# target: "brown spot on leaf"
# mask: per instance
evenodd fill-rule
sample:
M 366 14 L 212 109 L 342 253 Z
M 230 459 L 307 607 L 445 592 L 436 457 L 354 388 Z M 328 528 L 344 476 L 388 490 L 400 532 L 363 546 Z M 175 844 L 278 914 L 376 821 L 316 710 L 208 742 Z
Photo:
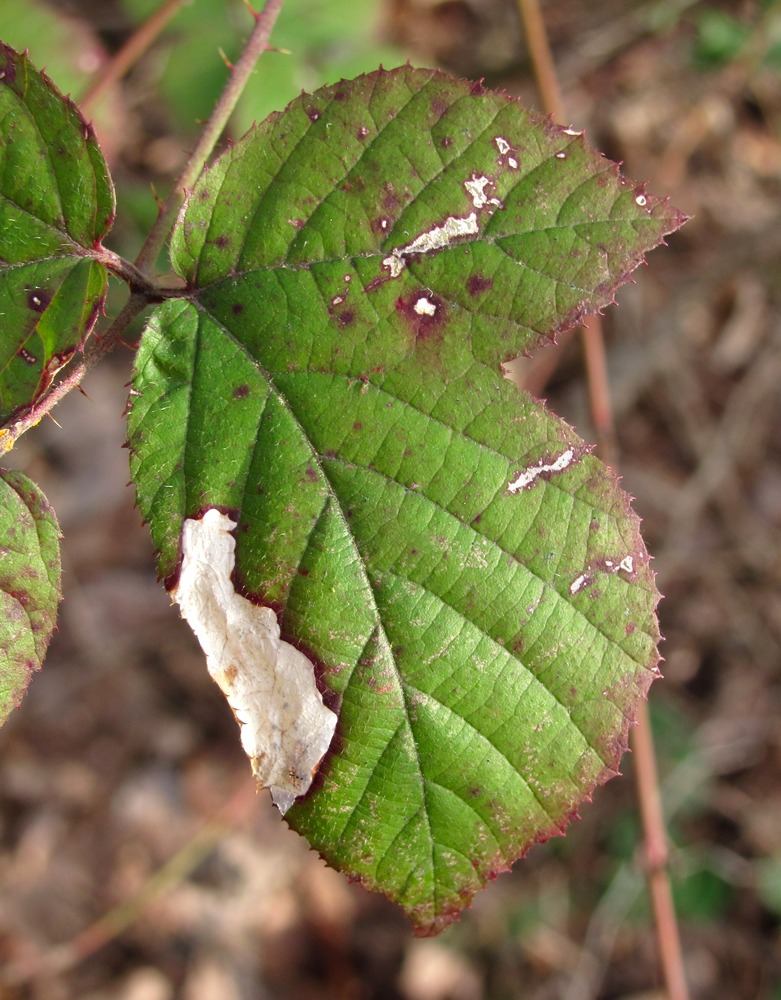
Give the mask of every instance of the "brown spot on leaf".
M 445 114 L 448 109 L 447 105 L 441 98 L 437 97 L 431 102 L 431 109 L 434 115 L 439 119 Z
M 231 240 L 229 236 L 225 235 L 219 235 L 214 241 L 215 245 L 219 248 L 223 249 L 230 245 Z
M 353 324 L 355 317 L 354 311 L 350 309 L 346 309 L 341 312 L 338 317 L 338 323 L 341 328 L 345 328 Z
M 444 136 L 440 141 L 440 145 L 444 148 L 449 148 L 453 143 L 452 137 L 448 136 Z
M 231 306 L 231 310 L 232 314 L 237 316 L 242 314 L 245 308 L 242 303 L 237 302 Z
M 23 347 L 21 347 L 16 352 L 17 356 L 21 358 L 24 362 L 30 365 L 33 365 L 37 364 L 37 359 Z
M 249 394 L 250 390 L 248 385 L 243 384 L 236 387 L 233 391 L 233 397 L 237 399 L 246 398 Z
M 306 109 L 306 113 L 311 122 L 316 122 L 321 116 L 320 110 L 313 106 L 311 106 Z
M 474 297 L 492 288 L 493 284 L 493 279 L 477 275 L 471 275 L 467 282 L 467 289 L 471 297 Z
M 356 133 L 356 137 L 360 140 L 364 140 L 369 134 L 369 130 L 365 126 L 361 126 Z

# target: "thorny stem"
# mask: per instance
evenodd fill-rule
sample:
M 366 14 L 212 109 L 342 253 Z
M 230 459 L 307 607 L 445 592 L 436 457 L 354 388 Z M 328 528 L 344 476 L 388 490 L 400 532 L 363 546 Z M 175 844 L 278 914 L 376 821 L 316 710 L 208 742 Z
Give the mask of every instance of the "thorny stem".
M 229 80 L 215 108 L 171 193 L 161 207 L 156 221 L 136 260 L 136 265 L 143 274 L 153 274 L 157 260 L 187 190 L 192 187 L 203 169 L 238 100 L 252 73 L 259 57 L 267 48 L 271 32 L 281 9 L 283 0 L 268 0 L 260 13 L 251 11 L 256 24 L 238 62 L 233 66 Z
M 685 975 L 679 934 L 667 867 L 669 858 L 666 830 L 661 802 L 650 718 L 647 702 L 641 700 L 632 740 L 635 753 L 636 782 L 644 833 L 644 846 L 649 890 L 653 909 L 662 968 L 669 1000 L 688 1000 L 689 996 Z M 592 415 L 599 437 L 602 458 L 616 469 L 615 432 L 601 323 L 599 316 L 591 316 L 583 326 L 583 338 Z M 556 73 L 538 0 L 517 0 L 541 99 L 546 112 L 563 119 L 564 110 Z
M 148 49 L 183 5 L 186 0 L 166 0 L 131 36 L 126 43 L 107 64 L 103 70 L 95 76 L 78 102 L 82 111 L 86 113 L 99 102 L 106 92 L 120 80 Z

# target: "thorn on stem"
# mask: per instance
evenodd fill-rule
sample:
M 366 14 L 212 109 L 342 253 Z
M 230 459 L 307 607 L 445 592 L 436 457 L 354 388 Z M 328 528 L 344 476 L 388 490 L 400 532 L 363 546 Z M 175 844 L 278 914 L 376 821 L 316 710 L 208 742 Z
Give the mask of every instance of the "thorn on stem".
M 247 0 L 244 0 L 245 7 L 250 15 L 255 21 L 257 23 L 260 17 L 260 12 L 254 9 Z

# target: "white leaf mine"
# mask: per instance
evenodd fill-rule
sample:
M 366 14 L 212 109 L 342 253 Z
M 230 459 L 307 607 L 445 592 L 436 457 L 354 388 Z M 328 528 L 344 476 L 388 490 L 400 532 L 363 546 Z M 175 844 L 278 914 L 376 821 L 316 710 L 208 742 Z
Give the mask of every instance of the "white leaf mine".
M 178 583 L 171 594 L 205 651 L 209 673 L 224 693 L 240 726 L 242 744 L 251 762 L 253 772 L 260 787 L 269 787 L 274 802 L 283 814 L 297 798 L 309 789 L 317 766 L 330 744 L 338 717 L 325 706 L 315 681 L 314 667 L 307 657 L 281 638 L 276 613 L 269 607 L 257 606 L 235 591 L 231 578 L 235 563 L 235 541 L 231 533 L 238 523 L 214 507 L 198 519 L 185 519 L 182 531 L 183 559 Z
M 476 213 L 472 212 L 468 217 L 449 216 L 441 226 L 436 226 L 423 233 L 410 243 L 405 246 L 393 249 L 392 254 L 383 260 L 382 265 L 389 270 L 391 278 L 397 278 L 401 273 L 406 265 L 405 257 L 410 255 L 430 253 L 449 246 L 453 239 L 458 237 L 477 234 L 479 230 Z
M 574 448 L 568 448 L 551 462 L 546 463 L 542 460 L 517 474 L 516 478 L 508 484 L 507 489 L 509 493 L 516 493 L 531 487 L 543 473 L 551 474 L 561 472 L 568 468 L 577 457 Z

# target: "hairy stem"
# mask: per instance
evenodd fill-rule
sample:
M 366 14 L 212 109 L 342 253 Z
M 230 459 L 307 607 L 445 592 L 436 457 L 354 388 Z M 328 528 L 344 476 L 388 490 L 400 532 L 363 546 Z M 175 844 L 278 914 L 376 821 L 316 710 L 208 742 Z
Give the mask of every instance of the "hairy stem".
M 228 83 L 203 131 L 197 144 L 187 161 L 171 193 L 161 207 L 156 221 L 136 260 L 136 265 L 143 274 L 153 274 L 159 254 L 169 233 L 187 190 L 192 187 L 203 169 L 231 115 L 260 55 L 266 50 L 271 32 L 281 9 L 283 0 L 268 0 L 260 13 L 254 13 L 255 26 L 238 62 L 232 68 Z
M 689 996 L 685 975 L 679 934 L 668 872 L 668 846 L 657 773 L 653 737 L 647 703 L 642 701 L 638 710 L 637 725 L 631 737 L 635 756 L 637 790 L 644 833 L 644 844 L 649 891 L 653 908 L 660 959 L 669 1000 L 688 1000 Z M 583 324 L 583 339 L 592 416 L 599 439 L 601 458 L 616 469 L 615 431 L 601 319 L 593 315 Z M 546 111 L 555 117 L 563 118 L 564 110 L 556 73 L 538 0 L 518 0 L 541 101 Z

